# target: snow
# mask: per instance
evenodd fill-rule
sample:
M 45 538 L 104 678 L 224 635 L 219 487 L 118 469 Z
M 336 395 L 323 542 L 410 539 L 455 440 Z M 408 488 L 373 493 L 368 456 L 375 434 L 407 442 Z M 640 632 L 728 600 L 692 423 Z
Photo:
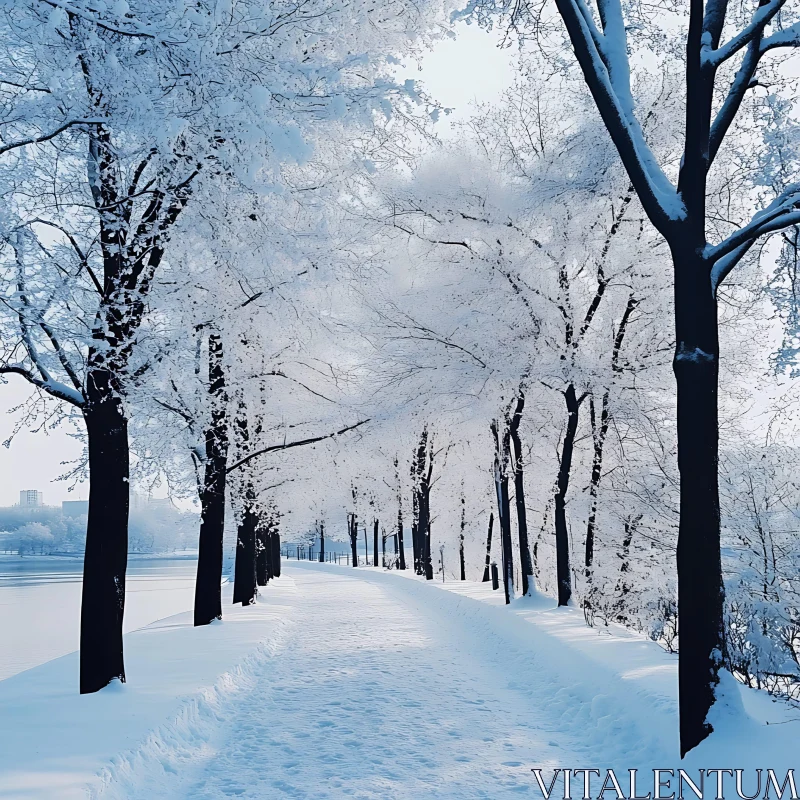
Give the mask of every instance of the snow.
M 586 628 L 579 611 L 554 608 L 551 599 L 536 595 L 503 606 L 502 593 L 478 582 L 425 582 L 410 574 L 289 560 L 282 578 L 268 585 L 254 608 L 232 607 L 226 597 L 224 623 L 193 630 L 188 613 L 172 617 L 126 636 L 129 683 L 84 698 L 76 694 L 77 660 L 75 653 L 0 682 L 3 733 L 0 737 L 0 798 L 84 797 L 87 786 L 96 798 L 336 798 L 501 798 L 540 794 L 531 770 L 537 767 L 548 786 L 555 768 L 613 768 L 625 789 L 629 769 L 683 768 L 692 779 L 701 767 L 773 768 L 781 779 L 795 758 L 786 723 L 800 722 L 796 711 L 727 678 L 713 716 L 725 724 L 681 763 L 677 759 L 676 656 L 622 628 Z M 653 790 L 649 773 L 639 773 L 639 790 Z M 578 796 L 579 776 L 573 776 L 573 796 Z M 554 796 L 563 792 L 559 776 Z
M 285 636 L 288 598 L 294 593 L 293 580 L 285 577 L 271 586 L 268 601 L 248 608 L 231 607 L 231 585 L 224 586 L 225 622 L 194 630 L 191 611 L 172 616 L 125 636 L 127 684 L 115 684 L 95 695 L 78 695 L 78 654 L 74 652 L 0 682 L 0 797 L 4 800 L 28 798 L 85 798 L 87 786 L 101 787 L 100 771 L 122 769 L 121 753 L 160 746 L 157 741 L 171 732 L 190 744 L 199 744 L 204 722 L 217 702 L 229 701 L 246 682 L 251 660 L 265 657 Z

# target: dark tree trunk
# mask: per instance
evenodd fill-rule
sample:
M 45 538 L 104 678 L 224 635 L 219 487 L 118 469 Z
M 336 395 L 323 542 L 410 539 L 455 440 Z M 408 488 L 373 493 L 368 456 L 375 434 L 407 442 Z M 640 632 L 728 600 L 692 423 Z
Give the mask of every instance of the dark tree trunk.
M 404 531 L 403 526 L 402 487 L 400 480 L 399 465 L 397 457 L 395 459 L 397 490 L 398 514 L 397 536 L 395 540 L 395 552 L 399 557 L 399 570 L 406 570 L 403 535 Z
M 378 547 L 379 525 L 379 521 L 376 517 L 373 523 L 373 564 L 376 568 L 378 565 Z
M 502 565 L 505 597 L 507 605 L 514 597 L 514 579 L 513 556 L 511 541 L 510 503 L 508 488 L 508 480 L 507 467 L 510 453 L 509 448 L 509 441 L 510 433 L 507 429 L 501 438 L 498 424 L 496 420 L 491 423 L 491 429 L 495 443 L 494 476 L 500 530 Z
M 624 534 L 621 552 L 617 553 L 621 563 L 619 574 L 614 594 L 618 595 L 616 620 L 624 624 L 628 622 L 627 615 L 623 615 L 624 601 L 631 588 L 628 582 L 630 567 L 630 549 L 634 535 L 642 518 L 642 514 L 625 518 L 624 525 Z
M 425 427 L 421 436 L 417 454 L 416 470 L 418 522 L 417 533 L 421 572 L 429 580 L 433 580 L 433 573 L 431 547 L 431 525 L 430 502 L 434 456 L 432 439 L 429 439 L 427 427 Z
M 256 545 L 257 549 L 256 562 L 256 577 L 258 586 L 266 586 L 269 580 L 269 560 L 270 548 L 268 522 L 263 516 L 259 516 L 256 532 Z
M 431 526 L 429 521 L 426 527 L 426 532 L 423 541 L 423 567 L 426 580 L 433 580 L 434 574 L 432 564 L 431 541 Z
M 223 541 L 225 510 L 226 470 L 228 447 L 227 401 L 225 390 L 222 338 L 213 332 L 209 337 L 209 391 L 212 407 L 212 425 L 206 433 L 206 460 L 204 470 L 204 482 L 201 498 L 201 518 L 197 573 L 194 604 L 194 626 L 209 624 L 213 620 L 222 618 L 221 586 L 223 562 Z
M 420 550 L 419 525 L 419 494 L 415 479 L 412 494 L 412 541 L 414 565 L 414 570 L 416 574 L 422 574 Z
M 721 568 L 718 481 L 718 381 L 719 352 L 716 299 L 710 291 L 710 265 L 694 253 L 673 251 L 675 270 L 676 353 L 673 364 L 677 385 L 678 464 L 680 473 L 680 519 L 677 551 L 678 597 L 680 620 L 679 679 L 680 735 L 682 756 L 701 741 L 712 731 L 706 715 L 714 701 L 719 672 L 726 652 L 723 615 L 724 591 Z
M 433 579 L 433 574 L 431 548 L 431 525 L 429 507 L 429 487 L 424 487 L 420 493 L 420 521 L 418 534 L 420 547 L 420 557 L 422 572 L 428 581 Z
M 494 516 L 492 512 L 490 514 L 488 528 L 486 555 L 485 568 L 482 581 L 487 583 L 490 579 L 490 563 Z
M 465 498 L 463 490 L 463 480 L 462 485 L 461 503 L 462 509 L 460 529 L 459 548 L 460 572 L 460 579 L 465 582 L 466 579 L 464 549 L 464 532 L 466 525 Z
M 357 544 L 358 529 L 357 531 L 357 517 L 355 513 L 349 515 L 349 534 L 353 564 L 354 568 L 358 566 Z
M 235 558 L 233 603 L 241 602 L 243 606 L 250 605 L 255 599 L 257 595 L 256 556 L 256 532 L 258 521 L 253 507 L 255 502 L 255 493 L 252 484 L 248 484 L 245 490 L 244 508 L 242 518 L 237 528 L 237 544 Z
M 369 564 L 369 554 L 368 547 L 367 528 L 365 522 L 363 528 L 365 547 L 365 566 Z
M 525 401 L 525 394 L 520 390 L 515 409 L 509 421 L 509 431 L 511 442 L 513 446 L 514 467 L 515 503 L 518 525 L 522 587 L 523 595 L 528 595 L 534 586 L 534 569 L 531 557 L 529 544 L 525 498 L 522 446 L 519 429 Z
M 585 396 L 577 398 L 574 385 L 570 384 L 564 392 L 567 411 L 567 425 L 562 445 L 561 456 L 554 500 L 554 512 L 557 566 L 558 606 L 564 606 L 569 603 L 572 593 L 572 579 L 571 574 L 568 531 L 566 517 L 566 495 L 568 491 L 580 405 Z
M 90 475 L 90 491 L 82 592 L 80 646 L 80 690 L 82 694 L 98 691 L 115 679 L 125 682 L 122 631 L 125 597 L 128 537 L 129 483 L 129 458 L 127 420 L 112 374 L 107 369 L 95 368 L 90 371 L 86 383 L 86 404 L 83 411 L 87 432 Z
M 273 546 L 272 553 L 271 564 L 273 576 L 277 578 L 281 576 L 281 564 L 280 541 L 280 535 L 277 529 L 272 533 L 272 542 Z
M 602 472 L 604 442 L 608 426 L 608 416 L 609 394 L 607 390 L 603 395 L 599 424 L 596 418 L 594 400 L 590 397 L 590 416 L 592 424 L 593 442 L 593 459 L 589 490 L 590 500 L 590 508 L 588 517 L 585 550 L 585 573 L 589 590 L 591 586 L 597 509 L 597 500 Z
M 503 574 L 506 605 L 514 596 L 514 577 L 513 556 L 511 540 L 510 511 L 510 501 L 508 489 L 508 475 L 500 475 L 497 485 L 502 551 Z
M 418 526 L 416 522 L 412 522 L 412 541 L 414 565 L 414 570 L 416 574 L 422 574 L 419 540 Z
M 237 542 L 235 554 L 235 562 L 233 596 L 233 603 L 241 602 L 244 607 L 251 604 L 257 596 L 256 563 L 257 552 L 256 543 L 256 533 L 258 521 L 255 508 L 256 496 L 252 479 L 248 476 L 245 480 L 239 479 L 239 489 L 242 512 L 237 529 Z M 234 419 L 234 431 L 238 458 L 248 455 L 252 448 L 249 414 L 244 398 L 240 395 L 237 413 Z M 244 338 L 241 343 L 246 346 L 247 342 Z
M 319 562 L 324 564 L 325 558 L 325 550 L 324 527 L 324 521 L 320 521 L 320 545 Z
M 426 474 L 428 478 L 427 489 L 430 485 L 428 465 L 428 431 L 425 425 L 414 454 L 411 471 L 413 511 L 412 534 L 414 546 L 415 573 L 432 578 L 432 564 L 430 564 L 429 537 L 429 510 L 426 506 Z
M 276 533 L 275 535 L 269 527 L 268 529 L 266 540 L 266 557 L 267 577 L 268 581 L 276 577 L 274 565 L 275 555 L 275 543 Z

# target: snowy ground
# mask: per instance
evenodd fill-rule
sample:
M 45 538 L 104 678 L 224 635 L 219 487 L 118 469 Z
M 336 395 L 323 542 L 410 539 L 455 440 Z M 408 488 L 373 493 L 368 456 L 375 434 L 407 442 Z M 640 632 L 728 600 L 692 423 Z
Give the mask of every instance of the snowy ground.
M 173 617 L 126 636 L 129 682 L 84 699 L 75 694 L 77 659 L 70 655 L 0 682 L 0 798 L 64 798 L 85 796 L 85 787 L 100 798 L 198 798 L 459 798 L 542 797 L 529 770 L 559 766 L 626 769 L 676 767 L 675 660 L 655 645 L 620 631 L 589 631 L 574 610 L 554 610 L 549 600 L 523 600 L 507 610 L 485 584 L 427 584 L 412 577 L 372 569 L 289 562 L 283 578 L 269 586 L 254 609 L 226 608 L 226 622 L 194 631 L 187 614 Z M 725 732 L 713 736 L 680 767 L 789 767 L 794 761 L 791 730 L 800 724 L 800 715 L 758 694 L 734 687 Z

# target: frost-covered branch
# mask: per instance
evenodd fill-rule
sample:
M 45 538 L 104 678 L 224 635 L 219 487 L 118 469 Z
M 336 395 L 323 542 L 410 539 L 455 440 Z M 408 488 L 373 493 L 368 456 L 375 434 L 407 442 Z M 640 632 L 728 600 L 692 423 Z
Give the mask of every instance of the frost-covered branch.
M 64 123 L 49 133 L 43 134 L 25 139 L 0 145 L 0 156 L 9 151 L 30 145 L 46 142 L 58 136 L 65 131 L 75 126 L 82 125 L 95 125 L 103 122 L 99 119 L 75 119 Z
M 754 215 L 749 223 L 732 234 L 726 240 L 715 246 L 707 248 L 706 256 L 713 262 L 717 262 L 721 259 L 747 243 L 769 233 L 777 231 L 797 223 L 800 218 L 800 184 L 793 184 L 788 187 L 765 208 L 760 210 Z
M 715 49 L 711 47 L 710 43 L 704 43 L 701 50 L 703 65 L 716 68 L 752 42 L 760 39 L 766 27 L 779 12 L 785 4 L 786 0 L 770 0 L 758 7 L 750 23 L 740 32 L 725 43 Z M 724 22 L 724 7 L 721 11 Z M 725 0 L 723 6 L 727 6 L 727 0 Z
M 142 37 L 152 39 L 156 38 L 153 34 L 141 30 L 110 23 L 102 20 L 95 15 L 83 9 L 78 8 L 72 4 L 58 0 L 38 0 L 38 1 L 55 9 L 58 9 L 73 17 L 76 17 L 91 23 L 103 30 L 123 36 L 136 37 Z
M 46 392 L 57 399 L 68 402 L 78 407 L 82 407 L 85 402 L 83 394 L 62 383 L 51 378 L 39 378 L 21 364 L 0 365 L 0 374 L 18 374 L 30 383 Z
M 254 451 L 227 468 L 226 473 L 228 474 L 259 456 L 267 453 L 289 449 L 316 443 L 339 436 L 347 432 L 354 430 L 370 421 L 371 419 L 367 418 L 332 433 L 323 435 L 271 446 Z
M 607 36 L 597 32 L 583 0 L 557 0 L 557 7 L 563 19 L 585 79 L 609 133 L 618 151 L 641 202 L 652 222 L 663 233 L 671 229 L 674 223 L 684 218 L 685 208 L 675 188 L 663 172 L 645 139 L 629 99 L 625 94 L 622 63 L 628 64 L 624 37 L 615 24 L 610 28 Z M 616 64 L 615 84 L 606 65 L 610 56 L 610 63 Z M 622 97 L 616 92 L 621 85 Z

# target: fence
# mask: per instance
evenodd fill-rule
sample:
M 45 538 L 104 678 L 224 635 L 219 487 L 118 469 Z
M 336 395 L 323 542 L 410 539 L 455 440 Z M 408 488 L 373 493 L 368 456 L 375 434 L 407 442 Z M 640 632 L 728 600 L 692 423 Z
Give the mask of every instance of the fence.
M 312 546 L 298 545 L 291 547 L 282 547 L 281 554 L 283 558 L 296 560 L 319 561 L 319 551 Z M 350 566 L 352 562 L 351 553 L 339 553 L 326 551 L 324 555 L 324 562 Z M 374 562 L 372 556 L 358 556 L 358 566 L 373 566 Z M 397 556 L 386 554 L 385 567 L 390 569 L 397 566 Z

